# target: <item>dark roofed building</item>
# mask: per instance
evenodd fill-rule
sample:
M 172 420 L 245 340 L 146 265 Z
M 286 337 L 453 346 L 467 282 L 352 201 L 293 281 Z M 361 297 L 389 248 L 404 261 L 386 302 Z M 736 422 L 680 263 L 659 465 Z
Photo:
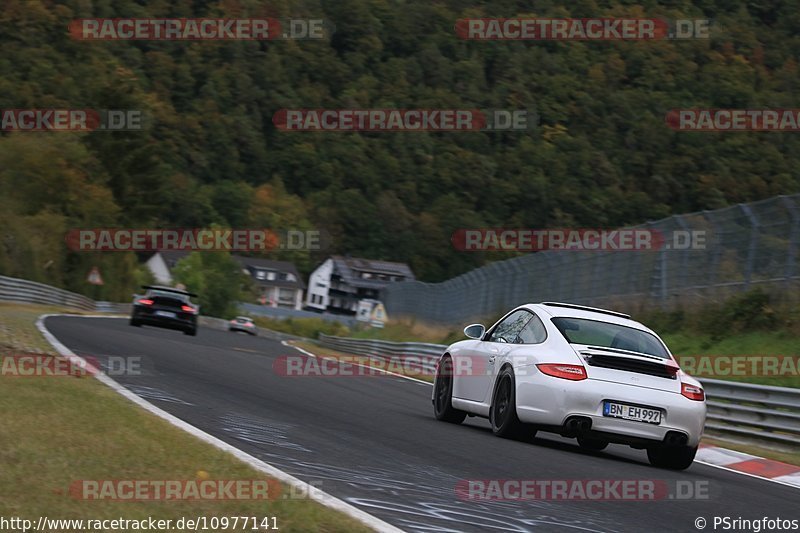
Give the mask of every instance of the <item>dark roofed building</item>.
M 302 308 L 305 285 L 294 264 L 290 262 L 248 257 L 233 255 L 234 259 L 242 265 L 243 269 L 254 281 L 260 290 L 262 303 L 276 307 L 298 309 Z
M 408 264 L 387 261 L 338 256 L 332 256 L 324 262 L 311 274 L 306 299 L 306 307 L 313 310 L 352 315 L 356 313 L 360 300 L 379 300 L 381 291 L 391 283 L 416 279 Z
M 276 307 L 296 309 L 302 309 L 305 285 L 294 264 L 286 261 L 278 261 L 233 255 L 231 257 L 242 266 L 243 271 L 251 277 L 259 288 L 262 303 Z M 156 282 L 169 286 L 173 284 L 172 270 L 178 261 L 190 254 L 185 251 L 160 251 L 155 253 L 147 260 L 146 265 L 153 274 Z

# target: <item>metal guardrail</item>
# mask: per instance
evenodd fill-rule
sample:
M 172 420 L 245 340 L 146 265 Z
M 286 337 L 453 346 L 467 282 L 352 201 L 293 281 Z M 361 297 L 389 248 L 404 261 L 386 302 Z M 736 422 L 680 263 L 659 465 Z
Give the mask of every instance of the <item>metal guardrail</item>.
M 720 438 L 734 438 L 787 445 L 800 449 L 800 389 L 787 388 L 701 378 L 707 396 L 708 416 L 706 424 L 706 431 Z M 319 341 L 323 346 L 340 351 L 361 355 L 370 355 L 385 358 L 401 355 L 418 357 L 425 362 L 424 367 L 432 371 L 437 359 L 447 349 L 446 345 L 347 338 L 320 335 Z
M 8 301 L 62 306 L 80 310 L 91 311 L 96 310 L 96 303 L 91 299 L 85 296 L 36 282 L 15 278 L 0 276 L 0 301 Z
M 711 379 L 701 379 L 707 396 L 708 414 L 706 429 L 723 435 L 749 439 L 766 440 L 796 447 L 800 446 L 800 389 L 769 386 Z
M 385 358 L 401 356 L 412 356 L 422 368 L 432 373 L 435 368 L 435 364 L 447 346 L 435 344 L 408 342 L 397 342 L 369 339 L 357 339 L 331 336 L 320 334 L 319 341 L 323 346 L 352 354 L 374 356 Z
M 101 301 L 96 301 L 95 304 L 95 311 L 102 313 L 106 313 L 123 314 L 127 315 L 131 313 L 132 307 L 132 303 L 120 303 Z

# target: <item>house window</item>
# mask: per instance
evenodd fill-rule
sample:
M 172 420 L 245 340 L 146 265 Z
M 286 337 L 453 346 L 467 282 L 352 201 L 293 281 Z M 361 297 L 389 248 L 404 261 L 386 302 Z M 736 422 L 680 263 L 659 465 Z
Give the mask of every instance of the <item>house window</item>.
M 278 298 L 281 303 L 294 303 L 294 289 L 280 289 Z
M 267 280 L 270 281 L 274 281 L 276 278 L 276 273 L 271 271 L 267 273 Z
M 261 270 L 257 270 L 256 273 L 256 278 L 260 280 L 266 279 L 265 278 L 265 272 Z
M 296 277 L 293 274 L 289 273 L 287 274 L 286 275 L 286 279 L 289 281 L 296 281 Z

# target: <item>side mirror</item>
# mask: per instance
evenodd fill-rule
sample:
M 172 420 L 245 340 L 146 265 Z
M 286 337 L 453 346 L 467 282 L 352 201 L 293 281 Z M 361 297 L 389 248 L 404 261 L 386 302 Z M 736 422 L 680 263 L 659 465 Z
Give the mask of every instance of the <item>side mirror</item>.
M 485 327 L 481 324 L 473 324 L 464 328 L 464 333 L 468 338 L 475 339 L 481 339 L 485 332 Z

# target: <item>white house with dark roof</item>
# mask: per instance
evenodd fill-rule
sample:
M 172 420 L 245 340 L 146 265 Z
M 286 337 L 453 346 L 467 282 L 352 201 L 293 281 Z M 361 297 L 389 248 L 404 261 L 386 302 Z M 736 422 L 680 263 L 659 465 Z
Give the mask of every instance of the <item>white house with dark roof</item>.
M 326 311 L 331 313 L 355 315 L 359 308 L 359 302 L 363 300 L 379 300 L 382 289 L 391 283 L 416 279 L 410 267 L 404 263 L 339 256 L 332 256 L 322 263 L 310 276 L 305 301 L 306 308 L 317 311 Z
M 153 275 L 156 283 L 167 286 L 173 286 L 173 277 L 171 272 L 177 262 L 190 254 L 185 251 L 158 251 L 149 257 L 145 264 Z
M 262 303 L 274 307 L 279 307 L 300 310 L 303 305 L 303 294 L 305 285 L 294 264 L 286 261 L 279 261 L 233 255 L 231 257 L 241 264 L 244 272 L 250 276 L 260 290 Z
M 305 285 L 294 264 L 286 261 L 278 261 L 233 255 L 231 257 L 241 265 L 243 272 L 251 277 L 260 291 L 260 298 L 263 304 L 278 307 L 301 310 L 303 303 L 303 296 Z M 187 256 L 189 252 L 181 251 L 160 251 L 155 253 L 146 261 L 146 265 L 153 275 L 157 283 L 172 287 L 174 280 L 171 272 L 179 260 Z

